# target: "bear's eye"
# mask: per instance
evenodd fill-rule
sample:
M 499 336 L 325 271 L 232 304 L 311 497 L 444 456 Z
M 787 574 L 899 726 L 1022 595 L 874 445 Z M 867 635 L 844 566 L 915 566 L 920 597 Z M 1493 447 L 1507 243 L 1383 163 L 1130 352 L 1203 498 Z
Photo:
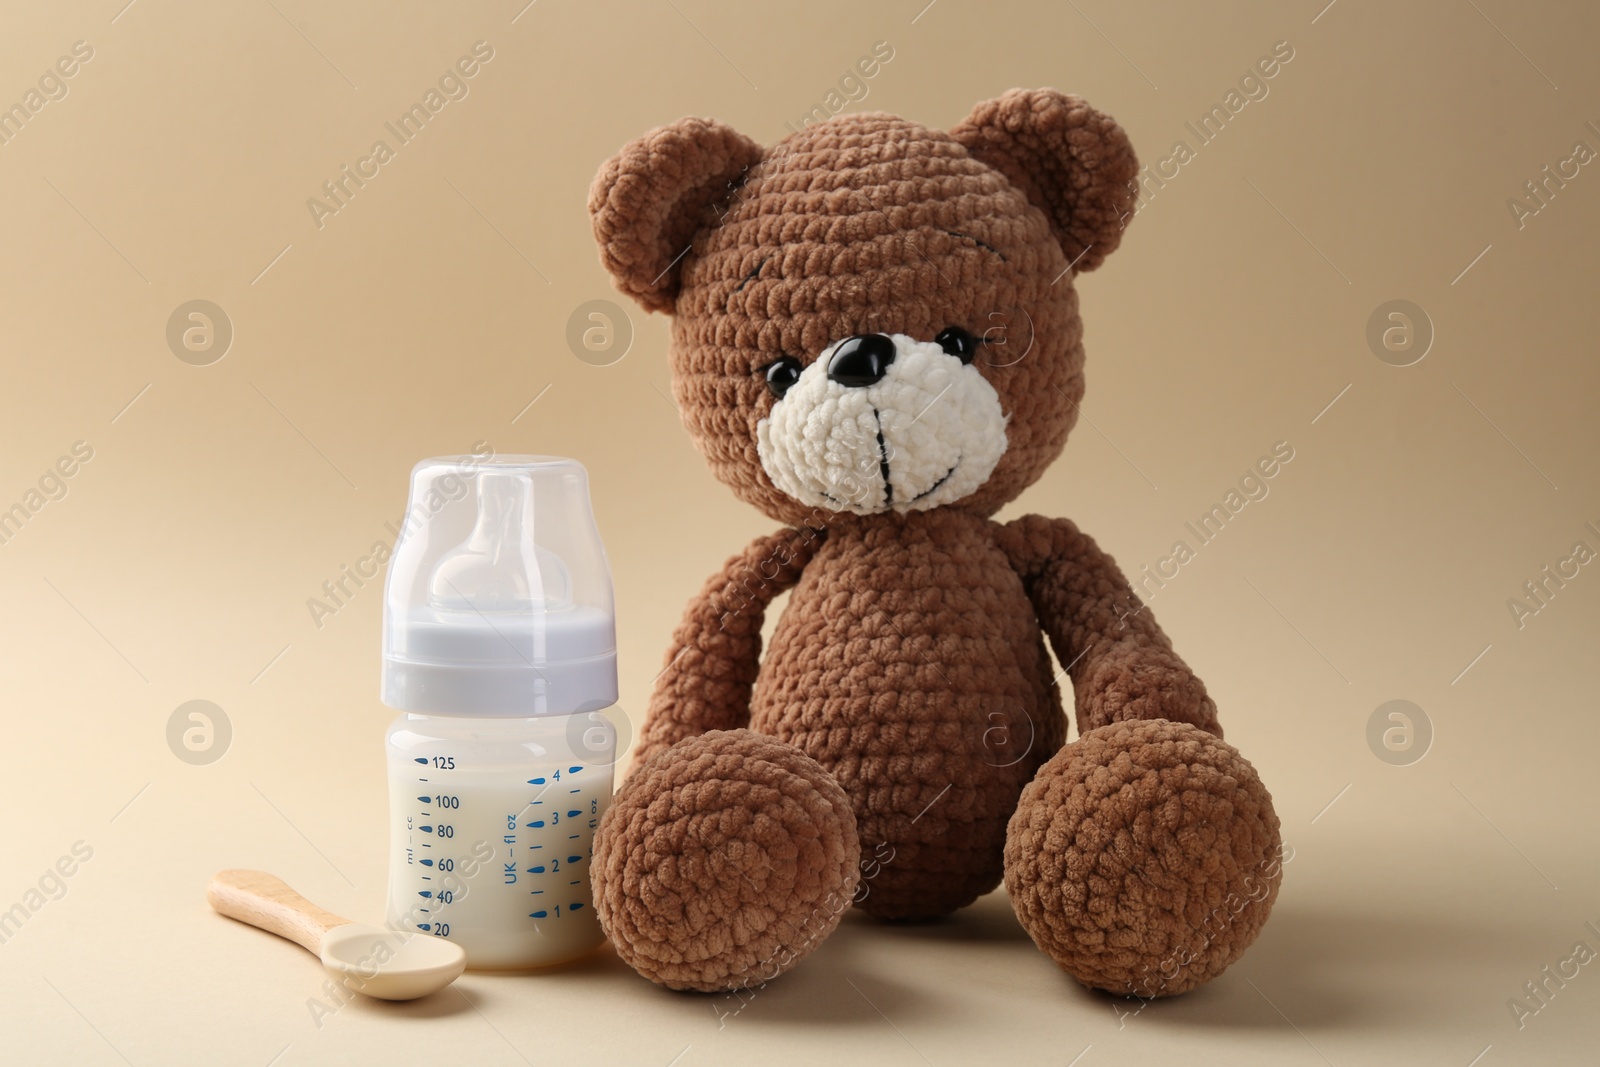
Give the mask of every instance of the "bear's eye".
M 798 359 L 790 356 L 784 356 L 762 368 L 768 388 L 776 398 L 781 399 L 800 376 L 802 367 Z
M 971 365 L 980 342 L 970 331 L 957 326 L 950 326 L 941 331 L 935 338 L 935 343 L 939 344 L 945 353 L 959 358 L 963 364 Z

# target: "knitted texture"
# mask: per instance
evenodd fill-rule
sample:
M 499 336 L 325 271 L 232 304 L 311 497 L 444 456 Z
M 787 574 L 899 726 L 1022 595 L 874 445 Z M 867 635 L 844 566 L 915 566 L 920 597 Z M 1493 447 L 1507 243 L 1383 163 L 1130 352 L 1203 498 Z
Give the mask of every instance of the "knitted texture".
M 1132 589 L 1113 560 L 1070 521 L 1029 514 L 997 531 L 996 540 L 1024 581 L 1034 607 L 1061 663 L 1069 664 L 1077 705 L 1077 723 L 1080 734 L 1125 719 L 1167 719 L 1191 723 L 1219 737 L 1223 736 L 1214 705 L 1201 682 L 1174 651 L 1170 641 Z
M 1006 885 L 1018 918 L 1038 946 L 1084 985 L 1150 999 L 1182 993 L 1214 977 L 1237 959 L 1258 935 L 1282 881 L 1279 822 L 1252 766 L 1231 746 L 1189 724 L 1156 720 L 1118 723 L 1088 732 L 1053 758 L 1027 788 L 1010 823 L 1006 851 Z
M 725 200 L 746 168 L 760 159 L 763 150 L 747 137 L 715 120 L 688 118 L 636 140 L 603 167 L 591 186 L 588 205 L 603 263 L 622 289 L 650 310 L 669 310 L 676 296 L 679 282 L 677 266 L 707 211 Z
M 714 228 L 704 231 L 686 260 L 672 327 L 673 390 L 686 425 L 716 475 L 738 495 L 781 522 L 804 523 L 811 510 L 775 488 L 757 457 L 757 424 L 769 414 L 774 401 L 757 369 L 786 354 L 809 363 L 831 340 L 878 331 L 929 340 L 950 325 L 1005 342 L 992 348 L 984 371 L 1009 413 L 1007 449 L 987 483 L 959 506 L 991 514 L 1037 479 L 1062 450 L 1083 392 L 1081 331 L 1074 288 L 1064 283 L 1069 263 L 1043 214 L 1004 175 L 975 159 L 950 136 L 882 113 L 840 117 L 791 135 L 749 172 L 736 200 Z
M 860 906 L 882 918 L 913 919 L 942 915 L 969 903 L 1000 884 L 1005 825 L 1025 784 L 1062 743 L 1066 725 L 1041 636 L 1021 581 L 993 540 L 994 523 L 958 509 L 942 508 L 892 517 L 839 516 L 791 595 L 790 606 L 778 623 L 751 702 L 751 727 L 794 744 L 832 772 L 853 800 L 864 858 L 873 865 Z
M 745 730 L 707 732 L 658 753 L 627 780 L 600 823 L 594 853 L 597 915 L 621 957 L 645 977 L 679 990 L 722 991 L 757 985 L 787 970 L 834 929 L 856 890 L 858 843 L 848 798 L 821 767 L 792 748 Z
M 1132 144 L 1116 122 L 1075 96 L 1041 90 L 1013 93 L 982 104 L 950 133 L 976 157 L 1003 173 L 1044 212 L 1076 271 L 1095 270 L 1118 245 L 1133 208 L 1131 185 L 1139 170 Z
M 708 580 L 673 634 L 634 755 L 635 766 L 680 740 L 708 730 L 748 726 L 751 689 L 756 679 L 765 609 L 776 596 L 790 588 L 822 542 L 824 534 L 809 527 L 785 530 L 760 538 L 727 561 L 722 570 Z
M 1099 264 L 1121 241 L 1137 165 L 1123 130 L 1080 99 L 1050 90 L 1015 90 L 978 107 L 949 134 L 879 113 L 834 116 L 764 150 L 716 121 L 689 118 L 651 132 L 623 149 L 598 176 L 589 201 L 603 264 L 642 307 L 670 312 L 672 385 L 688 432 L 719 480 L 785 527 L 734 555 L 685 608 L 646 712 L 635 769 L 599 830 L 593 876 L 599 913 L 619 953 L 644 976 L 675 988 L 727 989 L 794 964 L 838 921 L 816 919 L 817 902 L 843 890 L 874 917 L 899 920 L 943 916 L 1009 879 L 1029 933 L 1081 981 L 1117 992 L 1175 993 L 1217 973 L 1243 949 L 1265 918 L 1272 895 L 1248 903 L 1209 941 L 1185 940 L 1182 927 L 1236 886 L 1277 834 L 1269 799 L 1248 765 L 1222 741 L 1215 705 L 1110 557 L 1070 521 L 1030 516 L 1002 525 L 991 517 L 1036 480 L 1064 448 L 1084 392 L 1082 330 L 1074 276 Z M 763 446 L 793 491 L 840 503 L 816 470 L 857 474 L 878 493 L 833 511 L 782 492 L 764 465 Z M 942 383 L 999 401 L 998 418 L 968 436 Z M 1080 741 L 1063 750 L 1068 727 L 1046 641 L 1071 677 Z M 1160 969 L 1175 950 L 1194 957 L 1158 987 L 1142 968 Z M 766 609 L 785 592 L 789 599 L 762 657 Z M 899 411 L 892 388 L 950 409 Z M 925 479 L 891 501 L 890 467 Z M 834 357 L 853 344 L 857 369 L 837 375 Z

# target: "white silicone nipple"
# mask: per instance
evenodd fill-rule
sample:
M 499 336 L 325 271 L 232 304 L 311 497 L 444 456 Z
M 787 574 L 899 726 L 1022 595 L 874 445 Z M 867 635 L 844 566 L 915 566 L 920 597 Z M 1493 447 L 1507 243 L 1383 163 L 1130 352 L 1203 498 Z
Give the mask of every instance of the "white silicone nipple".
M 558 557 L 534 544 L 534 509 L 532 480 L 523 473 L 506 470 L 483 470 L 478 476 L 477 522 L 467 540 L 442 558 L 430 582 L 430 600 L 435 608 L 486 613 L 519 613 L 555 611 L 571 606 L 567 569 Z

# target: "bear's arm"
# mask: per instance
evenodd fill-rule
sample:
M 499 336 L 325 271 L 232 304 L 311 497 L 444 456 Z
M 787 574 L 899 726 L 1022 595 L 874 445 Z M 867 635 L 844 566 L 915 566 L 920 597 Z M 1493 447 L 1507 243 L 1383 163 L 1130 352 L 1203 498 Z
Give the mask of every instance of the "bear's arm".
M 1079 733 L 1122 720 L 1161 718 L 1189 723 L 1222 737 L 1215 706 L 1201 682 L 1172 648 L 1171 643 L 1111 557 L 1069 520 L 1028 515 L 996 528 L 996 539 L 1022 580 L 1037 617 L 1059 661 L 1068 667 L 1074 690 Z
M 758 671 L 764 613 L 773 599 L 793 586 L 823 540 L 823 533 L 808 527 L 788 528 L 757 539 L 714 574 L 687 606 L 665 657 L 667 664 L 657 678 L 635 754 L 634 767 L 681 739 L 709 731 L 747 727 L 751 692 Z

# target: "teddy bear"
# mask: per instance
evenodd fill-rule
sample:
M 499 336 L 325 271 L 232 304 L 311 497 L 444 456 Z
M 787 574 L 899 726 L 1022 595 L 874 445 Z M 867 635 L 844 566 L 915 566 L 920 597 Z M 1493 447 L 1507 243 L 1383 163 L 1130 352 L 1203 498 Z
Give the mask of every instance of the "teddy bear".
M 806 126 L 769 149 L 715 119 L 684 118 L 633 140 L 599 170 L 587 201 L 602 263 L 618 288 L 647 310 L 669 314 L 672 387 L 686 429 L 718 480 L 781 526 L 734 555 L 687 606 L 656 679 L 630 771 L 597 829 L 592 879 L 598 918 L 620 957 L 645 978 L 672 989 L 717 992 L 761 985 L 801 963 L 854 907 L 883 922 L 936 921 L 1004 884 L 1019 922 L 1041 950 L 1081 985 L 1142 999 L 1180 994 L 1220 974 L 1256 939 L 1278 894 L 1283 854 L 1272 800 L 1252 765 L 1224 739 L 1214 703 L 1110 557 L 1071 521 L 1030 515 L 999 523 L 993 516 L 1035 482 L 1063 450 L 1085 391 L 1083 329 L 1074 281 L 1116 251 L 1131 214 L 1138 164 L 1124 129 L 1080 98 L 1053 90 L 1017 90 L 983 103 L 947 132 L 884 113 L 844 113 Z M 1070 676 L 1077 735 L 1069 744 L 1059 677 Z M 790 594 L 763 656 L 765 611 L 781 593 Z

